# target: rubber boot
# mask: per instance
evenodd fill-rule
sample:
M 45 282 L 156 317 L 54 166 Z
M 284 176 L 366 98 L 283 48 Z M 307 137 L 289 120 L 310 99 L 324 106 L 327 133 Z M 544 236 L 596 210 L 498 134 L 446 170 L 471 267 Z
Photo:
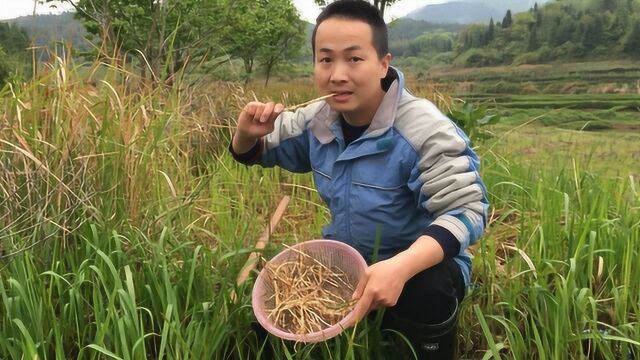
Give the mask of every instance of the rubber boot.
M 400 317 L 388 308 L 382 328 L 390 330 L 386 332 L 389 334 L 395 334 L 391 336 L 399 351 L 403 351 L 401 358 L 411 359 L 416 358 L 420 360 L 446 360 L 457 359 L 457 303 L 454 313 L 445 321 L 439 324 L 424 324 Z

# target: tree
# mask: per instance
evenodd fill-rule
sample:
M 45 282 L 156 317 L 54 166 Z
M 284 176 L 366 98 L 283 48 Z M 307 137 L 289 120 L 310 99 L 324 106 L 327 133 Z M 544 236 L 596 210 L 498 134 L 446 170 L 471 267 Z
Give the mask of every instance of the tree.
M 294 56 L 304 41 L 305 25 L 300 20 L 296 9 L 290 0 L 232 0 L 235 10 L 229 13 L 227 25 L 222 32 L 221 44 L 227 53 L 234 57 L 242 59 L 245 73 L 245 86 L 250 80 L 257 64 L 262 62 L 269 75 L 276 64 L 288 56 Z
M 581 20 L 581 26 L 583 31 L 582 36 L 582 43 L 583 47 L 587 50 L 591 50 L 595 48 L 600 45 L 604 29 L 603 22 L 600 16 L 597 15 L 593 16 L 589 15 L 585 15 Z
M 296 8 L 292 6 L 289 1 L 273 0 L 269 4 L 268 12 L 280 14 L 269 27 L 264 30 L 270 32 L 268 35 L 271 40 L 269 43 L 264 44 L 258 54 L 258 58 L 265 70 L 265 86 L 268 84 L 271 74 L 275 66 L 283 62 L 287 63 L 299 57 L 301 53 L 305 39 L 306 23 L 299 18 Z
M 375 7 L 379 10 L 382 17 L 384 18 L 386 8 L 397 1 L 399 0 L 374 0 L 372 1 L 371 1 Z M 314 0 L 318 5 L 323 6 L 327 5 L 328 3 L 333 2 L 330 0 Z
M 615 0 L 596 0 L 594 6 L 593 7 L 598 11 L 604 12 L 607 11 L 614 11 L 617 6 L 619 6 L 619 1 Z
M 459 34 L 456 45 L 456 52 L 461 53 L 473 48 L 480 48 L 486 46 L 488 43 L 486 37 L 488 30 L 488 26 L 481 24 L 472 24 L 463 29 Z
M 418 56 L 428 54 L 447 52 L 452 51 L 453 47 L 453 42 L 455 37 L 455 33 L 439 32 L 428 32 L 419 36 L 409 43 L 409 48 L 408 55 L 413 56 Z
M 8 23 L 0 22 L 0 44 L 8 55 L 26 53 L 27 49 L 30 45 L 30 40 L 28 35 L 25 29 L 21 27 L 12 25 Z
M 636 18 L 632 22 L 632 26 L 630 30 L 624 39 L 623 44 L 623 48 L 624 52 L 629 54 L 636 55 L 640 55 L 640 18 Z
M 631 3 L 626 1 L 620 2 L 615 11 L 613 21 L 609 25 L 606 31 L 606 40 L 609 41 L 618 43 L 624 35 L 626 30 L 629 28 L 630 20 L 633 13 L 633 8 Z
M 487 43 L 490 43 L 495 37 L 495 25 L 492 17 L 490 20 L 489 26 L 487 30 L 486 39 Z
M 510 28 L 513 23 L 512 17 L 511 10 L 507 10 L 505 17 L 503 19 L 502 24 L 502 28 Z
M 94 0 L 63 0 L 75 8 L 77 16 L 90 34 L 97 36 L 100 42 L 101 55 L 110 57 L 119 52 L 124 59 L 136 59 L 144 78 L 149 72 L 155 82 L 170 80 L 192 60 L 209 53 L 213 44 L 209 42 L 219 25 L 218 19 L 224 19 L 226 0 L 165 0 L 161 1 L 145 0 L 112 1 Z M 54 0 L 43 0 L 49 2 Z
M 538 35 L 538 31 L 537 26 L 535 22 L 531 22 L 529 25 L 529 34 L 527 46 L 527 50 L 531 52 L 539 48 L 540 46 Z
M 27 66 L 31 63 L 28 49 L 31 43 L 26 31 L 24 28 L 6 23 L 0 22 L 0 85 L 8 78 L 9 74 L 15 72 L 29 75 L 31 67 Z
M 150 77 L 156 83 L 161 82 L 169 84 L 192 63 L 227 54 L 242 59 L 248 80 L 259 57 L 268 62 L 270 70 L 282 59 L 285 53 L 301 43 L 297 40 L 305 34 L 300 28 L 297 12 L 290 0 L 128 0 L 124 1 L 84 0 L 63 0 L 73 5 L 88 32 L 98 36 L 101 42 L 101 52 L 107 57 L 119 52 L 124 59 L 135 60 L 144 79 Z M 266 51 L 264 47 L 271 47 L 285 52 Z

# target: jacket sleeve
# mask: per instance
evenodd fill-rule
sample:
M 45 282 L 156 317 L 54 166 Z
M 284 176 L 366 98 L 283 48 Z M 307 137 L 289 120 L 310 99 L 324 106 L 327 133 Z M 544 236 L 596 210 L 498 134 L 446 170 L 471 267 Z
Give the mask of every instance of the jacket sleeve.
M 452 257 L 464 252 L 471 245 L 477 242 L 484 230 L 486 224 L 488 205 L 485 187 L 479 175 L 479 159 L 471 148 L 469 139 L 454 123 L 429 103 L 427 111 L 417 115 L 426 116 L 426 119 L 415 121 L 412 131 L 414 144 L 417 155 L 409 180 L 409 188 L 413 190 L 418 205 L 426 211 L 427 215 L 433 220 L 423 233 L 437 240 L 443 248 L 446 257 Z
M 313 117 L 314 109 L 312 106 L 292 112 L 284 112 L 276 119 L 273 132 L 257 141 L 259 142 L 248 152 L 244 154 L 236 154 L 230 145 L 229 149 L 234 158 L 241 163 L 248 165 L 260 165 L 264 167 L 271 167 L 278 166 L 293 172 L 306 172 L 311 171 L 309 156 L 309 141 L 308 126 L 310 119 Z

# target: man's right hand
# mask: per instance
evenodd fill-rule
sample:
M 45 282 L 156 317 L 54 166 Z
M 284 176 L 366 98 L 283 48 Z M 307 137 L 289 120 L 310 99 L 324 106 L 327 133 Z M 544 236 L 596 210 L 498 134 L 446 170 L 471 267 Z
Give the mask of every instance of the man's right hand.
M 255 144 L 258 139 L 271 133 L 274 129 L 275 120 L 285 107 L 280 103 L 276 104 L 272 102 L 267 103 L 253 102 L 249 102 L 244 108 L 240 114 L 238 120 L 237 130 L 232 142 L 233 151 L 239 154 L 248 152 Z

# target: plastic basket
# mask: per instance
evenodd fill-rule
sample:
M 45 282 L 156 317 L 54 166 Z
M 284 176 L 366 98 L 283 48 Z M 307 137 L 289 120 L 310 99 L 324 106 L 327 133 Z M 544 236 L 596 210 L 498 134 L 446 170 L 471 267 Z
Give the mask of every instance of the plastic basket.
M 277 266 L 281 263 L 299 258 L 301 251 L 319 261 L 326 266 L 338 268 L 346 274 L 350 285 L 355 289 L 361 276 L 365 272 L 367 265 L 364 259 L 357 250 L 346 244 L 338 241 L 324 240 L 310 240 L 296 245 L 284 250 L 271 259 L 268 265 Z M 258 276 L 254 285 L 252 293 L 252 305 L 254 313 L 259 323 L 270 333 L 280 338 L 300 342 L 313 343 L 327 340 L 338 335 L 346 328 L 352 326 L 355 322 L 353 309 L 341 320 L 337 323 L 320 331 L 304 334 L 297 334 L 285 331 L 276 326 L 267 314 L 265 299 L 272 293 L 267 284 L 269 270 L 263 269 Z

